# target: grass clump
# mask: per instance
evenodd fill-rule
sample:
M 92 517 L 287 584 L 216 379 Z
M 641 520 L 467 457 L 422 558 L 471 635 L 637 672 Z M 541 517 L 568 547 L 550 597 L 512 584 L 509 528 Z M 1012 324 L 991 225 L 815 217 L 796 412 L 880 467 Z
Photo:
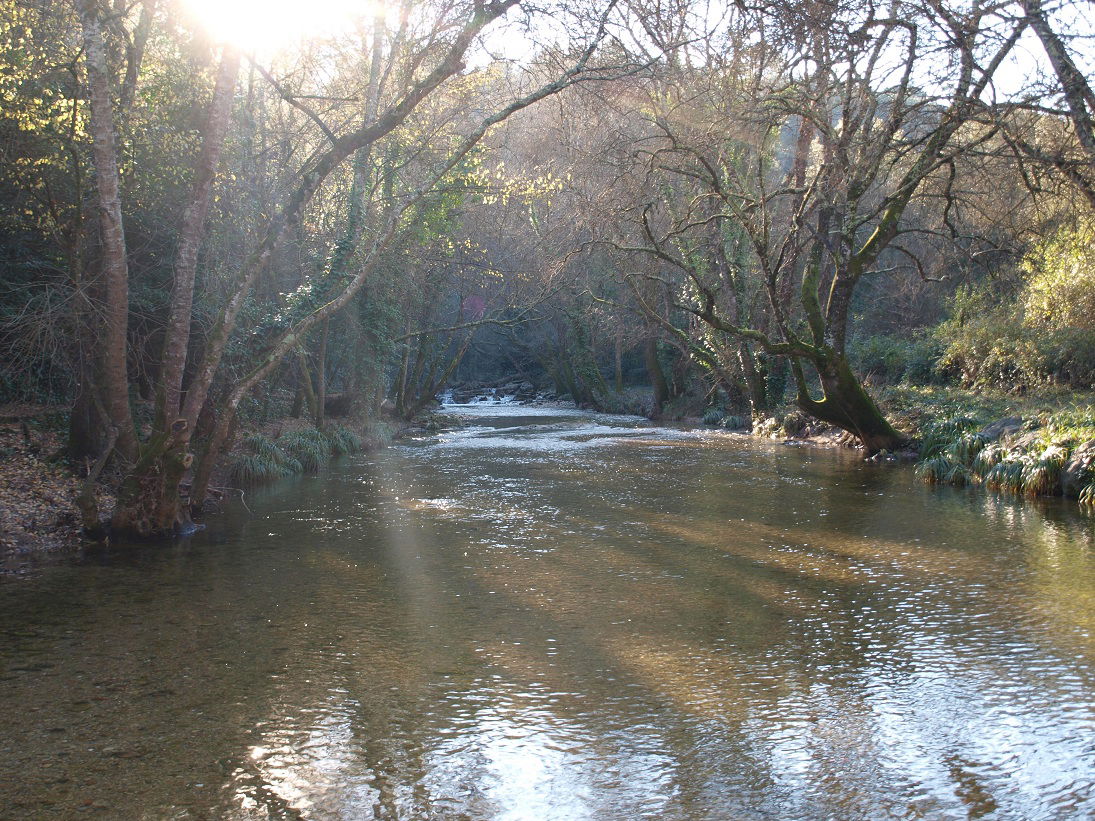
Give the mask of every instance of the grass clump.
M 702 422 L 704 425 L 717 426 L 724 420 L 724 412 L 717 408 L 709 408 L 704 414 L 702 418 Z
M 1032 459 L 1025 464 L 1022 475 L 1022 490 L 1027 496 L 1050 495 L 1057 493 L 1060 487 L 1060 480 L 1061 472 L 1068 459 L 1070 449 L 1059 445 L 1050 445 L 1038 458 Z
M 330 457 L 332 453 L 331 444 L 326 436 L 320 431 L 314 428 L 304 428 L 299 430 L 288 432 L 279 437 L 278 442 L 283 449 L 300 463 L 302 472 L 309 473 L 315 473 Z
M 946 453 L 955 461 L 968 466 L 972 464 L 975 459 L 988 443 L 986 439 L 981 434 L 974 432 L 966 432 L 959 435 L 946 449 Z
M 971 434 L 979 425 L 976 419 L 966 416 L 956 416 L 930 423 L 925 426 L 921 437 L 920 452 L 921 459 L 929 459 L 943 452 L 960 439 L 966 434 Z
M 239 486 L 253 486 L 300 473 L 314 473 L 333 456 L 355 453 L 365 449 L 366 440 L 356 432 L 340 425 L 333 425 L 323 431 L 313 428 L 304 428 L 285 432 L 275 440 L 259 432 L 249 432 L 243 436 L 240 450 L 230 455 L 228 461 L 229 477 Z
M 331 453 L 336 456 L 357 453 L 364 449 L 364 440 L 359 434 L 341 425 L 330 426 L 324 433 Z
M 991 468 L 985 476 L 984 481 L 985 486 L 994 491 L 1018 494 L 1022 492 L 1024 485 L 1023 475 L 1028 465 L 1028 460 L 1020 457 L 1008 456 Z
M 1089 512 L 1095 509 L 1095 481 L 1091 481 L 1086 484 L 1079 493 L 1079 505 Z
M 971 475 L 978 481 L 983 481 L 989 472 L 1008 455 L 1008 449 L 996 443 L 988 443 L 981 448 L 973 459 L 970 468 Z
M 969 484 L 971 478 L 968 468 L 961 462 L 944 453 L 939 453 L 934 456 L 919 463 L 915 469 L 915 475 L 923 481 L 933 484 L 946 484 L 958 486 Z
M 302 468 L 301 463 L 276 442 L 256 431 L 244 436 L 242 450 L 231 455 L 229 459 L 228 470 L 230 478 L 236 483 L 243 486 L 249 486 L 267 482 L 300 472 Z

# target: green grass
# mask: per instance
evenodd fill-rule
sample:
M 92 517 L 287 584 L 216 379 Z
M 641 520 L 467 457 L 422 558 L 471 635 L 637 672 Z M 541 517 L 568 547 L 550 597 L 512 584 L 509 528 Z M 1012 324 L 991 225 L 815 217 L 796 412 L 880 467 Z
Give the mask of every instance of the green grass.
M 288 432 L 279 437 L 278 443 L 286 452 L 299 461 L 304 473 L 315 473 L 332 455 L 331 445 L 327 437 L 320 431 L 314 428 L 303 428 L 298 430 Z
M 250 486 L 267 482 L 299 472 L 302 468 L 300 462 L 282 448 L 280 444 L 257 432 L 244 435 L 242 450 L 231 455 L 228 462 L 229 477 L 240 486 Z
M 274 440 L 259 432 L 249 432 L 243 436 L 241 449 L 228 457 L 228 470 L 231 480 L 241 486 L 252 486 L 299 473 L 314 473 L 333 456 L 355 453 L 365 449 L 367 442 L 361 435 L 343 426 L 335 425 L 322 432 L 314 428 L 304 428 L 286 432 Z
M 883 387 L 877 391 L 875 397 L 883 411 L 899 429 L 915 438 L 921 437 L 926 429 L 938 420 L 964 417 L 975 420 L 979 428 L 1006 417 L 1018 416 L 1046 431 L 1050 436 L 1062 439 L 1074 439 L 1078 442 L 1095 439 L 1095 392 L 1074 390 L 1057 386 L 1046 386 L 1035 392 L 1017 396 L 996 391 L 974 391 L 953 386 L 919 386 L 898 385 Z
M 1034 395 L 1016 396 L 991 392 L 976 392 L 951 386 L 890 386 L 878 392 L 879 403 L 898 428 L 920 443 L 920 460 L 916 474 L 927 483 L 982 484 L 991 491 L 1030 496 L 1059 495 L 1062 491 L 1061 475 L 1076 445 L 1095 439 L 1095 394 L 1050 386 Z M 976 432 L 992 423 L 1007 417 L 1021 417 L 1024 429 L 1008 442 L 988 442 Z M 1081 473 L 1080 506 L 1095 513 L 1095 470 Z

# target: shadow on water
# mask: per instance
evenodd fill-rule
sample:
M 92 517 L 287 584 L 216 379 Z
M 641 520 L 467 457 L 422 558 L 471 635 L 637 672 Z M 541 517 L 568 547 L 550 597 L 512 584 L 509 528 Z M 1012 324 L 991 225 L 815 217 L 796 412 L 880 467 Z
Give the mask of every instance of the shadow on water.
M 718 433 L 650 429 L 645 422 L 563 413 L 480 409 L 481 423 L 344 463 L 248 497 L 253 514 L 232 510 L 205 532 L 164 549 L 116 549 L 6 584 L 0 603 L 0 690 L 10 719 L 0 749 L 5 769 L 26 776 L 0 788 L 0 799 L 15 818 L 68 817 L 77 810 L 124 818 L 677 818 L 1076 817 L 1095 811 L 1095 676 L 1092 672 L 1095 564 L 1089 524 L 1063 509 L 918 486 L 906 469 L 862 463 L 853 454 L 797 448 Z

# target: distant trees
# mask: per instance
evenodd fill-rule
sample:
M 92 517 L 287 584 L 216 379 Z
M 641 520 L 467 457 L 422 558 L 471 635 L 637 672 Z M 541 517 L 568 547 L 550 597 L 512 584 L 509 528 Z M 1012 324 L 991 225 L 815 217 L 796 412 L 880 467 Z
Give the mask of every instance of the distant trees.
M 341 322 L 358 343 L 390 356 L 391 346 L 362 326 L 371 309 L 354 301 L 363 290 L 421 320 L 451 322 L 434 311 L 450 294 L 425 288 L 416 307 L 369 284 L 375 276 L 406 277 L 423 264 L 419 253 L 453 228 L 448 214 L 470 185 L 461 167 L 488 130 L 518 111 L 596 73 L 590 61 L 613 5 L 576 28 L 575 38 L 555 48 L 560 68 L 506 79 L 487 67 L 468 72 L 466 61 L 488 59 L 479 46 L 481 34 L 518 2 L 406 3 L 394 21 L 379 19 L 360 37 L 312 45 L 310 59 L 286 66 L 286 74 L 251 61 L 244 100 L 236 95 L 242 62 L 236 50 L 185 42 L 173 5 L 145 2 L 129 7 L 79 0 L 75 16 L 46 12 L 34 4 L 10 3 L 2 47 L 15 58 L 28 51 L 37 55 L 24 81 L 31 84 L 50 50 L 49 41 L 27 50 L 43 20 L 42 37 L 67 45 L 76 36 L 66 88 L 72 122 L 62 146 L 71 153 L 72 217 L 79 233 L 70 239 L 71 318 L 94 360 L 82 369 L 74 411 L 72 453 L 98 456 L 111 447 L 125 474 L 111 526 L 117 533 L 149 537 L 187 524 L 189 500 L 178 491 L 184 475 L 193 469 L 190 497 L 200 507 L 220 451 L 233 429 L 235 413 L 248 393 L 295 357 L 299 380 L 314 395 L 313 414 L 322 425 L 327 379 L 331 322 Z M 155 256 L 160 282 L 149 279 L 142 236 L 127 229 L 150 208 L 173 212 L 169 243 Z M 422 344 L 402 387 L 417 379 L 415 405 L 434 392 L 451 368 L 421 365 L 426 349 Z M 163 144 L 185 133 L 175 165 L 138 161 L 136 149 L 157 128 Z M 160 72 L 188 60 L 198 68 L 192 86 L 165 87 Z M 380 336 L 425 339 L 417 331 L 381 319 Z M 152 402 L 151 418 L 133 415 L 133 391 Z M 135 313 L 135 298 L 151 286 L 149 313 Z M 55 132 L 68 125 L 56 112 L 47 126 Z M 6 89 L 20 101 L 27 85 Z M 156 190 L 170 197 L 152 205 Z M 218 51 L 216 70 L 205 68 Z M 316 357 L 302 355 L 314 343 Z
M 100 467 L 108 450 L 125 476 L 113 526 L 120 532 L 151 536 L 187 524 L 188 509 L 199 506 L 241 411 L 285 386 L 321 427 L 331 398 L 375 414 L 386 395 L 409 418 L 469 361 L 542 374 L 581 403 L 620 410 L 625 371 L 650 381 L 658 415 L 700 377 L 762 417 L 782 401 L 788 380 L 801 410 L 855 434 L 869 451 L 894 447 L 901 439 L 869 395 L 852 357 L 856 328 L 891 327 L 879 305 L 914 304 L 941 270 L 977 277 L 1030 247 L 1030 228 L 1054 231 L 1065 190 L 1095 206 L 1095 96 L 1060 9 L 1032 0 L 992 5 L 975 0 L 732 5 L 716 13 L 706 6 L 611 2 L 549 10 L 567 18 L 569 32 L 526 24 L 545 10 L 512 1 L 406 2 L 393 16 L 363 21 L 360 30 L 259 60 L 191 31 L 175 2 L 0 0 L 0 191 L 13 204 L 0 215 L 0 391 L 71 402 L 70 454 Z M 1002 95 L 995 80 L 1023 36 L 1042 45 L 1047 70 L 1026 89 Z M 527 35 L 545 40 L 519 64 L 492 59 L 482 37 L 517 14 Z M 1038 248 L 1050 255 L 1035 276 L 1046 306 L 1067 300 L 1066 229 Z
M 613 243 L 622 251 L 649 256 L 655 267 L 635 275 L 670 286 L 677 304 L 711 329 L 704 335 L 678 326 L 673 333 L 688 336 L 694 356 L 717 371 L 735 347 L 757 411 L 764 399 L 753 349 L 790 360 L 800 409 L 856 435 L 870 453 L 902 441 L 864 389 L 847 355 L 855 296 L 862 282 L 880 269 L 902 267 L 926 275 L 910 239 L 925 235 L 955 235 L 955 165 L 964 154 L 992 142 L 996 129 L 985 120 L 985 101 L 995 74 L 1020 37 L 1024 25 L 1011 25 L 994 6 L 900 3 L 881 15 L 871 3 L 840 6 L 769 6 L 734 14 L 724 30 L 703 35 L 702 59 L 670 55 L 644 109 L 650 126 L 635 152 L 636 171 L 648 180 L 629 228 Z M 910 224 L 904 218 L 920 202 L 934 202 L 935 220 Z M 664 30 L 659 10 L 634 7 L 649 29 Z M 718 343 L 720 335 L 737 343 Z

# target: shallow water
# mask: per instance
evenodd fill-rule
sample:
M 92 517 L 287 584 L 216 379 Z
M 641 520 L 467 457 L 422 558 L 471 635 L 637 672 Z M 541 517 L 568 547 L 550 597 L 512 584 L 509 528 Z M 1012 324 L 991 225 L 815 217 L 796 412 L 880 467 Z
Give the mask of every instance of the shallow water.
M 907 467 L 862 463 L 853 453 L 787 446 L 722 433 L 654 429 L 642 420 L 506 406 L 461 408 L 474 425 L 339 464 L 247 497 L 248 506 L 217 518 L 209 531 L 169 547 L 121 547 L 0 583 L 0 817 L 509 819 L 1076 818 L 1095 815 L 1095 552 L 1091 523 L 1062 503 L 1034 504 L 917 485 Z

